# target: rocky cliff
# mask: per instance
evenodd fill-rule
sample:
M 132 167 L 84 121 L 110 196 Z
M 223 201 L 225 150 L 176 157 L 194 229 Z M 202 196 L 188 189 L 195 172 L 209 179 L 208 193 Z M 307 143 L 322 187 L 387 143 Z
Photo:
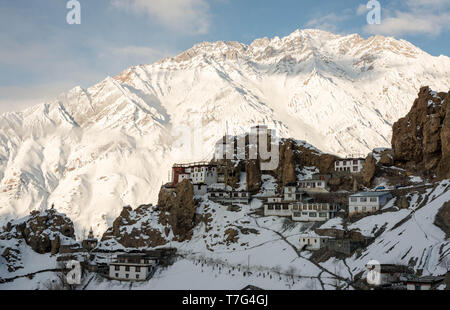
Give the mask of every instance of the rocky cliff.
M 398 121 L 393 126 L 392 147 L 396 164 L 414 173 L 421 173 L 427 177 L 450 178 L 450 93 L 431 91 L 429 87 L 422 87 L 409 113 Z

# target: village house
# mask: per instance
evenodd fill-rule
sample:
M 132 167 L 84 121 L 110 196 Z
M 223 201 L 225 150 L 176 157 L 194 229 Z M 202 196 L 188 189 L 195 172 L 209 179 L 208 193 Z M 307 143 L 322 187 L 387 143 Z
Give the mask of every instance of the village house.
M 127 254 L 117 255 L 116 261 L 109 263 L 109 278 L 114 280 L 127 281 L 144 281 L 153 275 L 156 265 L 156 260 L 148 255 L 139 253 L 140 254 Z
M 366 159 L 360 158 L 347 158 L 345 159 L 340 159 L 335 161 L 335 171 L 341 171 L 353 173 L 360 173 L 362 170 L 365 160 Z
M 445 276 L 423 276 L 425 277 L 416 278 L 412 278 L 407 280 L 406 283 L 407 290 L 430 290 L 435 289 L 435 288 L 443 283 L 445 279 Z
M 372 213 L 376 212 L 382 208 L 393 196 L 388 192 L 360 192 L 349 196 L 349 215 L 351 216 L 356 214 L 367 213 Z
M 292 211 L 290 207 L 291 202 L 287 201 L 283 201 L 282 197 L 278 197 L 274 196 L 276 197 L 268 197 L 265 202 L 263 206 L 264 208 L 264 215 L 267 216 L 278 216 L 291 217 L 292 215 Z
M 306 203 L 301 202 L 297 203 L 290 204 L 290 210 L 292 210 L 292 221 L 309 222 L 322 222 L 326 221 L 335 217 L 339 207 L 335 204 L 323 203 Z
M 249 204 L 251 199 L 251 195 L 248 191 L 242 190 L 234 190 L 229 186 L 224 184 L 220 184 L 216 183 L 208 187 L 208 199 L 215 202 L 227 204 L 234 204 L 232 203 L 241 204 Z
M 404 281 L 408 275 L 412 274 L 412 270 L 408 266 L 391 264 L 376 264 L 368 263 L 366 266 L 368 272 L 367 277 L 367 284 L 375 286 L 389 286 L 393 284 L 397 284 Z
M 299 186 L 300 190 L 302 190 L 306 192 L 319 192 L 317 193 L 324 192 L 329 192 L 329 188 L 325 179 L 305 179 L 307 180 L 302 180 L 298 181 Z
M 326 246 L 331 237 L 325 236 L 320 236 L 313 232 L 309 232 L 311 233 L 300 235 L 300 248 L 305 250 L 314 251 L 318 250 Z

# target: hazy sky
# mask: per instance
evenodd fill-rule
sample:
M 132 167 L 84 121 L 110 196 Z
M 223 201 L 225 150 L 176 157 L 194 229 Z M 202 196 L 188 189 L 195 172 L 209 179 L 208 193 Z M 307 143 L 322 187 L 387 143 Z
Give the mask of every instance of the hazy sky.
M 81 7 L 81 25 L 69 25 L 66 21 L 68 0 L 0 0 L 0 112 L 17 110 L 29 105 L 53 98 L 77 85 L 88 87 L 109 75 L 115 75 L 132 65 L 151 63 L 161 58 L 174 55 L 201 41 L 231 40 L 249 43 L 260 37 L 285 36 L 299 28 L 318 28 L 342 34 L 357 33 L 364 37 L 379 34 L 392 36 L 410 41 L 432 55 L 450 55 L 450 0 L 400 0 L 380 1 L 382 12 L 380 25 L 368 25 L 366 19 L 368 1 L 364 0 L 213 0 L 79 0 Z

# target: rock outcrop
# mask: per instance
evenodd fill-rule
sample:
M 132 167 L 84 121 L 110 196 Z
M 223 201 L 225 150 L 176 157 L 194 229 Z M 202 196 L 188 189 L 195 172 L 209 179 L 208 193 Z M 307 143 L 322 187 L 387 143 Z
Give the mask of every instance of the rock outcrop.
M 194 199 L 193 185 L 190 181 L 186 180 L 178 184 L 174 190 L 168 190 L 163 187 L 159 193 L 157 210 L 160 211 L 159 220 L 162 225 L 169 225 L 172 229 L 175 240 L 182 242 L 186 240 L 190 240 L 192 235 L 192 229 L 194 228 L 195 224 L 196 205 Z
M 247 190 L 250 192 L 255 193 L 259 191 L 262 183 L 261 178 L 260 162 L 257 160 L 247 160 L 245 168 L 246 172 Z
M 446 237 L 450 239 L 450 201 L 444 204 L 441 208 L 437 214 L 435 218 L 434 224 L 440 228 L 446 233 Z
M 55 254 L 59 252 L 59 248 L 62 242 L 69 243 L 75 242 L 74 227 L 73 222 L 65 215 L 53 209 L 42 211 L 32 211 L 30 215 L 24 218 L 8 223 L 1 234 L 0 238 L 9 239 L 13 238 L 22 239 L 36 252 L 41 254 L 48 253 Z
M 395 163 L 410 171 L 416 173 L 420 173 L 428 177 L 450 178 L 450 92 L 446 93 L 442 92 L 438 93 L 432 91 L 427 87 L 422 87 L 409 113 L 398 121 L 393 126 L 392 146 Z
M 154 215 L 154 207 L 151 205 L 143 205 L 134 210 L 129 206 L 124 207 L 120 215 L 114 220 L 113 224 L 104 234 L 101 241 L 107 241 L 111 239 L 115 240 L 123 246 L 127 248 L 154 247 L 166 244 L 167 242 L 159 228 L 153 219 Z

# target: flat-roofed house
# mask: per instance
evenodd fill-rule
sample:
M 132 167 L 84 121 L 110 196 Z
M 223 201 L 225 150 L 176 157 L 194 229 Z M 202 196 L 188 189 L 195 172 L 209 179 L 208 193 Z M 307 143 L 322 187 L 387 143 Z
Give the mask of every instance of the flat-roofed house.
M 316 192 L 320 193 L 321 192 L 329 192 L 329 188 L 325 179 L 304 179 L 306 180 L 302 180 L 298 181 L 299 186 L 300 190 L 313 193 Z
M 313 251 L 318 250 L 324 247 L 326 247 L 327 243 L 331 238 L 332 237 L 325 236 L 321 236 L 313 232 L 308 233 L 300 235 L 300 249 L 303 249 Z
M 109 263 L 109 278 L 111 279 L 123 281 L 144 281 L 148 279 L 153 273 L 155 269 L 156 265 L 156 260 L 149 256 L 148 255 L 139 253 L 140 254 L 124 254 L 118 255 L 115 261 Z
M 360 192 L 349 196 L 349 215 L 351 216 L 357 214 L 368 213 L 372 213 L 376 212 L 382 208 L 392 197 L 391 193 L 387 192 L 375 192 L 372 191 L 368 192 Z
M 340 171 L 352 173 L 360 173 L 362 170 L 363 166 L 365 162 L 365 159 L 361 158 L 348 158 L 344 159 L 340 159 L 335 161 L 335 171 Z
M 264 215 L 267 216 L 280 216 L 291 217 L 292 213 L 290 206 L 291 202 L 289 202 L 283 201 L 282 197 L 268 197 L 265 202 L 263 206 L 264 206 Z
M 402 279 L 410 275 L 413 271 L 409 267 L 404 265 L 388 264 L 376 264 L 370 261 L 366 266 L 368 274 L 366 278 L 368 285 L 381 286 L 387 286 L 399 283 L 403 281 Z
M 323 222 L 335 217 L 338 210 L 337 205 L 328 203 L 305 203 L 299 202 L 301 203 L 295 203 L 291 204 L 290 208 L 292 211 L 292 221 L 309 222 Z

